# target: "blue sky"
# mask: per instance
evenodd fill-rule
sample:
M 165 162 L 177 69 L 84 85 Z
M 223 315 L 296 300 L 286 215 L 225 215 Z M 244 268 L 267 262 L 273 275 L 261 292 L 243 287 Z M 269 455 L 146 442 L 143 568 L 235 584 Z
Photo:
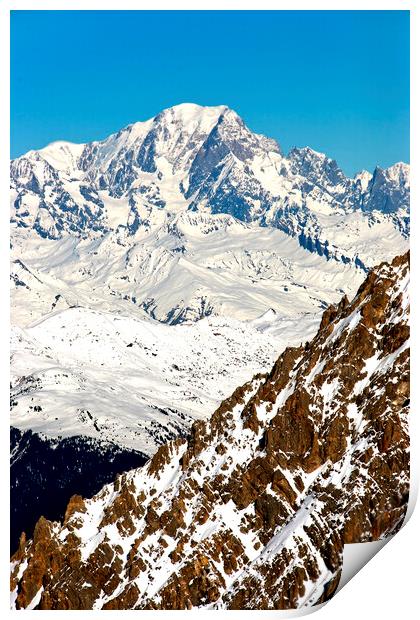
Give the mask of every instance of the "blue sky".
M 212 105 L 226 104 L 237 111 L 251 129 L 277 139 L 286 153 L 293 146 L 308 146 L 332 156 L 349 176 L 363 168 L 372 170 L 376 164 L 385 167 L 397 161 L 409 161 L 409 13 L 404 11 L 24 11 L 13 11 L 11 21 L 11 157 L 59 139 L 82 142 L 103 138 L 132 122 L 152 117 L 164 108 L 184 102 Z

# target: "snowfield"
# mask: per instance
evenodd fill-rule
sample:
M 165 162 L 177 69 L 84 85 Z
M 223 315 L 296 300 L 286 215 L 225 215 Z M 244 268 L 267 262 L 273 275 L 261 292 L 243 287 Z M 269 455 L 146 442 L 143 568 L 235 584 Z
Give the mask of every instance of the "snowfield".
M 275 313 L 254 322 L 245 322 L 219 317 L 206 318 L 197 322 L 171 326 L 148 319 L 136 319 L 85 308 L 73 308 L 62 311 L 55 311 L 26 329 L 14 328 L 12 335 L 12 401 L 11 424 L 23 430 L 31 429 L 48 437 L 91 436 L 151 455 L 161 443 L 187 431 L 193 420 L 206 417 L 240 384 L 255 373 L 267 371 L 291 337 L 297 343 L 310 337 L 320 318 L 311 314 L 301 319 L 298 326 L 291 320 L 283 327 Z
M 14 277 L 13 300 L 13 322 L 22 326 L 40 318 L 52 310 L 77 305 L 138 316 L 148 315 L 160 321 L 172 324 L 200 318 L 212 314 L 243 320 L 255 319 L 271 308 L 283 316 L 294 317 L 298 314 L 320 312 L 327 303 L 338 301 L 344 293 L 351 294 L 363 280 L 364 272 L 351 266 L 305 251 L 297 241 L 276 229 L 247 225 L 229 216 L 185 212 L 165 218 L 165 222 L 134 240 L 124 232 L 116 231 L 94 240 L 67 236 L 59 240 L 44 240 L 17 230 L 14 241 L 12 273 Z

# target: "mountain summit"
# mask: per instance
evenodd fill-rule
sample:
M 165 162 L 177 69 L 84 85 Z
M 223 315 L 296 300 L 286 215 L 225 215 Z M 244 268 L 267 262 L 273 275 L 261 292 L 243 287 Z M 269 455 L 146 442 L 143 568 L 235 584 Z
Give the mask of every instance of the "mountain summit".
M 226 106 L 204 107 L 192 104 L 182 104 L 166 109 L 148 121 L 134 123 L 103 140 L 80 145 L 58 142 L 13 160 L 11 166 L 12 192 L 12 222 L 20 229 L 34 229 L 40 236 L 55 239 L 68 235 L 93 236 L 120 229 L 132 236 L 154 226 L 161 210 L 170 215 L 182 210 L 229 214 L 240 220 L 264 226 L 273 226 L 298 239 L 305 248 L 329 257 L 371 265 L 365 251 L 358 242 L 361 227 L 374 227 L 381 237 L 405 238 L 408 232 L 409 188 L 409 167 L 403 163 L 384 170 L 377 167 L 372 176 L 363 172 L 352 179 L 346 177 L 335 161 L 309 148 L 294 148 L 286 157 L 274 140 L 252 132 L 238 115 Z M 341 239 L 346 227 L 346 243 Z

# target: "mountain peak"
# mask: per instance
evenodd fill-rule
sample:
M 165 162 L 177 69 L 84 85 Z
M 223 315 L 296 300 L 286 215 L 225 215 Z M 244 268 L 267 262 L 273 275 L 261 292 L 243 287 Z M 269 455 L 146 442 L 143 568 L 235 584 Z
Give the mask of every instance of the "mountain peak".
M 308 157 L 316 159 L 323 159 L 321 160 L 330 159 L 327 155 L 323 153 L 319 152 L 308 146 L 300 147 L 295 146 L 291 149 L 289 153 L 289 157 L 297 155 Z
M 177 117 L 185 120 L 189 120 L 193 118 L 201 117 L 204 115 L 220 115 L 230 110 L 227 105 L 209 106 L 203 106 L 198 104 L 185 102 L 175 105 L 165 109 L 156 116 L 171 114 Z
M 391 166 L 386 169 L 387 176 L 391 179 L 396 182 L 401 182 L 405 184 L 409 184 L 410 167 L 408 163 L 402 162 L 397 162 Z
M 294 147 L 289 154 L 289 158 L 292 163 L 292 171 L 295 173 L 305 177 L 315 184 L 324 186 L 328 188 L 345 185 L 347 178 L 339 167 L 336 161 L 324 154 L 316 151 L 307 146 L 302 148 Z
M 317 224 L 310 234 L 312 239 L 304 241 L 300 236 L 309 221 L 318 220 L 317 214 L 359 210 L 368 211 L 378 210 L 386 214 L 400 212 L 402 219 L 394 223 L 405 237 L 408 228 L 409 182 L 407 165 L 399 163 L 384 172 L 377 169 L 374 180 L 348 179 L 334 160 L 309 147 L 295 148 L 285 157 L 276 141 L 251 131 L 237 113 L 226 105 L 204 106 L 193 103 L 182 103 L 164 110 L 152 118 L 131 124 L 105 139 L 81 145 L 57 142 L 12 162 L 13 220 L 19 228 L 34 228 L 42 237 L 59 238 L 65 234 L 84 235 L 94 231 L 99 235 L 114 228 L 117 220 L 133 235 L 142 225 L 149 229 L 152 222 L 160 220 L 159 209 L 173 214 L 182 210 L 207 211 L 214 214 L 225 213 L 245 222 L 254 222 L 277 227 L 294 237 L 301 238 L 305 248 L 317 248 L 318 254 L 331 256 L 331 245 L 325 250 L 326 237 Z M 115 199 L 127 201 L 130 211 L 123 221 L 114 216 Z M 353 260 L 347 248 L 333 249 L 333 256 Z

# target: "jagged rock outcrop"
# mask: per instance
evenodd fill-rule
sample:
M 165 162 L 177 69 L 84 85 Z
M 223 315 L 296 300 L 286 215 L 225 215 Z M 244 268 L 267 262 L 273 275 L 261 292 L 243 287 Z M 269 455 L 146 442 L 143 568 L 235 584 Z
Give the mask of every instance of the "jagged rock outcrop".
M 409 442 L 407 424 L 409 398 L 408 295 L 409 264 L 407 254 L 371 271 L 351 303 L 345 297 L 338 306 L 327 308 L 316 337 L 304 346 L 286 349 L 267 375 L 258 375 L 227 398 L 208 421 L 196 421 L 188 438 L 180 438 L 161 447 L 146 466 L 122 475 L 91 499 L 72 498 L 63 524 L 39 519 L 32 540 L 21 539 L 19 549 L 12 559 L 11 585 L 13 605 L 18 608 L 57 609 L 285 609 L 313 605 L 332 597 L 340 578 L 343 544 L 381 539 L 396 532 L 404 520 L 409 488 Z

